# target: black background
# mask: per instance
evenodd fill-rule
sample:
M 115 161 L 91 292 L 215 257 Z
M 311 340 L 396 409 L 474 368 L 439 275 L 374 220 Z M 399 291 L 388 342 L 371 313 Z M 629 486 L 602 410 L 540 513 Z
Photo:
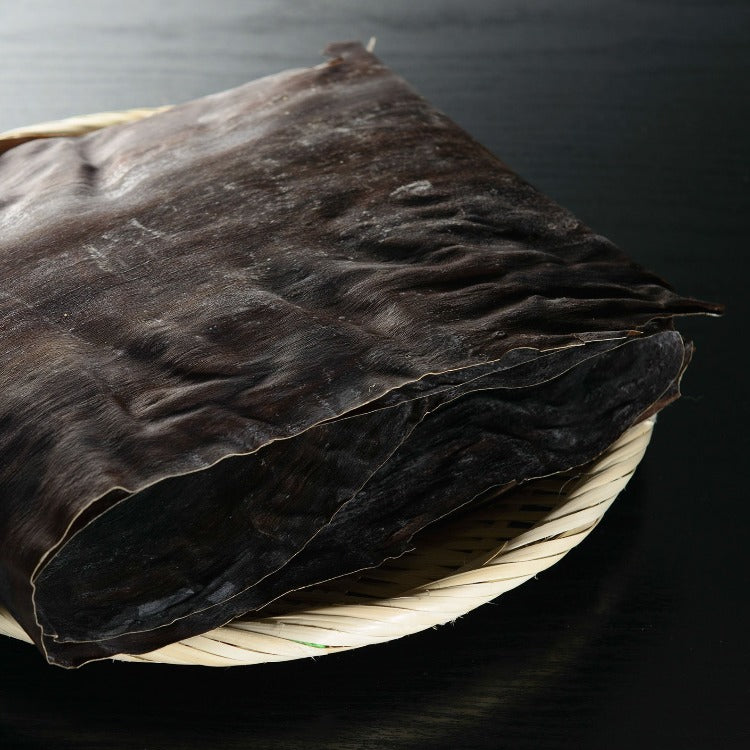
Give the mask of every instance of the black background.
M 558 565 L 497 601 L 448 626 L 385 645 L 316 660 L 228 670 L 99 663 L 71 672 L 49 667 L 32 647 L 5 639 L 0 644 L 0 730 L 9 748 L 548 748 L 749 748 L 748 692 L 747 439 L 748 220 L 750 216 L 750 5 L 742 2 L 698 0 L 523 0 L 434 2 L 116 1 L 0 1 L 0 130 L 73 114 L 182 101 L 287 68 L 317 64 L 326 41 L 377 36 L 377 55 L 522 175 L 686 294 L 728 303 L 724 319 L 688 319 L 680 328 L 697 342 L 697 355 L 683 382 L 684 398 L 661 414 L 651 447 L 635 478 L 593 535 Z

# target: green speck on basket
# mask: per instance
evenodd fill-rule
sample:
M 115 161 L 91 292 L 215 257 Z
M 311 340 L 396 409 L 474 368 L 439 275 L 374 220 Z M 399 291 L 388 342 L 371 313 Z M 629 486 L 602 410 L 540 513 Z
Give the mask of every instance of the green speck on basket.
M 315 643 L 302 641 L 298 640 L 294 640 L 292 641 L 303 645 L 310 647 L 324 649 L 329 647 L 326 645 Z

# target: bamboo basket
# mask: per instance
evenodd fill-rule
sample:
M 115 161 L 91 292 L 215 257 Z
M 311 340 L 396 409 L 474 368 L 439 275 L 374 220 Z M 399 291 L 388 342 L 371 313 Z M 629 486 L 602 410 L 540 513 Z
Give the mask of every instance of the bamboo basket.
M 650 440 L 655 420 L 653 416 L 628 429 L 606 452 L 584 467 L 530 482 L 447 518 L 414 536 L 411 551 L 376 568 L 288 594 L 249 618 L 242 618 L 203 634 L 171 644 L 149 653 L 113 657 L 125 661 L 225 667 L 315 657 L 389 641 L 452 621 L 521 584 L 557 562 L 592 531 L 630 479 L 643 456 Z M 31 139 L 80 135 L 104 127 L 138 120 L 168 108 L 164 107 L 91 115 L 0 133 L 0 153 Z M 10 614 L 0 607 L 0 634 L 32 642 Z

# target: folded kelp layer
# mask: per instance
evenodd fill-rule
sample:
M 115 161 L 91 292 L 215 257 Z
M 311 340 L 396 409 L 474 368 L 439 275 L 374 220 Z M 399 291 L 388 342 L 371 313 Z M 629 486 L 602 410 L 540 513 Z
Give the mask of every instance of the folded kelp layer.
M 139 653 L 211 629 L 295 589 L 377 564 L 406 550 L 412 533 L 487 491 L 581 465 L 602 452 L 630 425 L 674 399 L 689 353 L 670 322 L 674 314 L 718 313 L 716 306 L 683 297 L 511 172 L 359 45 L 332 45 L 330 62 L 312 69 L 287 72 L 171 109 L 148 119 L 79 137 L 26 142 L 0 155 L 0 308 L 4 322 L 0 334 L 0 598 L 52 663 L 71 666 L 120 652 Z

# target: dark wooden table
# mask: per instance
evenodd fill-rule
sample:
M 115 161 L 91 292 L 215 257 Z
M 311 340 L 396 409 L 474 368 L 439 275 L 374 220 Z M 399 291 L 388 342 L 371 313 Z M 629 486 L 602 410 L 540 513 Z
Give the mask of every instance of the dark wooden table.
M 146 2 L 146 0 L 0 3 L 0 129 L 80 113 L 181 101 L 293 66 L 314 65 L 327 40 L 378 37 L 377 54 L 521 174 L 686 293 L 728 303 L 728 315 L 721 321 L 689 320 L 681 327 L 699 346 L 683 385 L 684 399 L 661 415 L 650 451 L 636 477 L 591 538 L 559 564 L 533 581 L 451 626 L 378 647 L 313 661 L 224 670 L 98 663 L 71 673 L 47 666 L 33 648 L 6 639 L 0 645 L 0 731 L 8 748 L 472 748 L 748 748 L 748 614 L 747 381 L 744 328 L 748 321 L 750 7 L 747 3 L 716 0 L 607 0 L 603 2 L 536 0 L 353 3 L 253 0 Z

